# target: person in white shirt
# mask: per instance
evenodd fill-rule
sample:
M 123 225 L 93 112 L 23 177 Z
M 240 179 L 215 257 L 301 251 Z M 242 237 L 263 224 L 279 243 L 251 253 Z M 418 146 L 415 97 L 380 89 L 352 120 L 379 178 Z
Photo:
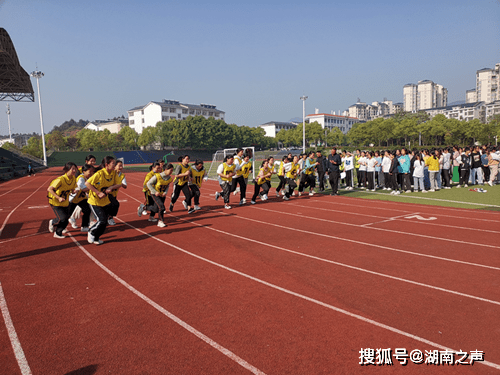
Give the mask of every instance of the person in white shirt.
M 389 153 L 389 151 L 385 151 L 382 161 L 382 172 L 384 175 L 384 182 L 385 188 L 384 186 L 383 190 L 391 190 L 390 185 L 389 171 L 390 169 L 391 163 L 391 159 Z
M 345 157 L 341 159 L 344 165 L 344 170 L 346 174 L 346 190 L 352 190 L 354 184 L 353 180 L 354 162 L 354 156 L 348 150 Z
M 376 159 L 374 157 L 374 153 L 372 152 L 367 152 L 366 155 L 366 170 L 367 188 L 368 190 L 375 191 L 375 168 L 377 164 L 378 164 Z
M 362 150 L 360 159 L 358 161 L 359 166 L 360 164 L 359 171 L 360 177 L 358 183 L 358 187 L 365 190 L 367 181 L 366 177 L 367 165 L 367 159 L 364 150 L 363 152 Z
M 414 169 L 413 173 L 414 185 L 414 191 L 417 192 L 420 186 L 420 190 L 424 193 L 428 192 L 425 190 L 424 183 L 424 173 L 425 163 L 422 159 L 422 157 L 420 153 L 415 154 Z

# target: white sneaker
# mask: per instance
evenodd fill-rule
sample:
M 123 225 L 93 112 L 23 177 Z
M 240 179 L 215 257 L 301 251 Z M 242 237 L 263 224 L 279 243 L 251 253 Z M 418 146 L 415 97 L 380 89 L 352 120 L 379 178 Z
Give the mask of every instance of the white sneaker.
M 202 208 L 198 207 L 200 206 L 194 205 L 194 209 L 196 210 L 200 210 Z
M 70 223 L 73 229 L 77 229 L 78 227 L 77 223 L 76 225 L 76 220 L 74 219 L 69 219 L 69 223 Z
M 244 201 L 242 200 L 241 199 L 239 203 L 240 207 L 242 205 L 244 205 Z
M 91 233 L 89 230 L 87 237 L 87 240 L 89 244 L 93 244 L 95 240 L 95 238 Z
M 285 189 L 281 190 L 281 195 L 284 196 L 285 196 Z
M 312 189 L 309 193 L 310 196 L 314 195 L 315 193 Z
M 301 196 L 303 194 L 300 192 L 298 192 L 298 196 Z
M 81 232 L 88 232 L 89 231 L 89 227 L 81 227 Z
M 215 194 L 215 200 L 217 201 L 219 199 L 220 195 L 219 191 L 218 193 L 217 191 Z
M 48 228 L 49 232 L 53 233 L 54 231 L 53 220 L 51 220 L 50 219 Z
M 140 218 L 142 214 L 143 215 L 144 215 L 145 209 L 144 210 L 145 206 L 144 204 L 140 204 L 140 206 L 138 208 L 137 213 Z
M 276 193 L 276 197 L 280 198 L 278 197 L 280 197 L 280 193 L 278 190 Z
M 488 181 L 488 183 L 490 186 L 494 186 L 493 185 L 492 181 Z
M 456 188 L 461 188 L 461 186 L 459 185 L 457 185 Z
M 389 194 L 394 195 L 395 193 L 395 191 L 391 191 L 391 193 Z
M 252 200 L 251 199 L 251 204 L 254 205 L 256 204 L 256 202 Z
M 116 222 L 112 219 L 114 218 L 109 218 L 108 220 L 108 224 L 111 225 L 116 225 Z
M 98 241 L 94 241 L 95 246 L 96 245 L 100 245 L 104 243 L 104 241 L 100 240 L 96 240 Z
M 287 201 L 290 199 L 286 196 L 283 196 L 283 200 Z
M 262 197 L 262 200 L 267 200 L 268 199 L 268 195 L 266 194 L 265 193 Z
M 54 232 L 54 233 L 53 237 L 55 238 L 62 239 L 67 238 L 63 235 L 58 235 L 58 234 Z
M 163 221 L 158 221 L 158 222 L 157 226 L 162 228 L 167 226 L 166 225 Z
M 157 220 L 159 219 L 152 217 L 148 218 L 148 221 L 153 222 L 159 221 Z
M 395 195 L 400 195 L 401 194 L 400 191 L 395 191 Z
M 186 201 L 182 201 L 182 203 L 185 209 L 187 210 L 188 208 L 187 202 Z
M 405 193 L 411 193 L 411 190 L 406 190 Z
M 427 193 L 429 191 L 425 190 L 422 190 L 422 193 Z
M 430 189 L 429 192 L 435 192 L 435 189 Z
M 226 209 L 230 209 L 233 207 L 229 206 L 231 205 L 225 204 L 224 208 Z
M 468 187 L 468 184 L 465 184 L 464 187 Z
M 243 203 L 244 205 L 246 202 L 246 198 L 242 198 L 242 200 L 241 200 Z

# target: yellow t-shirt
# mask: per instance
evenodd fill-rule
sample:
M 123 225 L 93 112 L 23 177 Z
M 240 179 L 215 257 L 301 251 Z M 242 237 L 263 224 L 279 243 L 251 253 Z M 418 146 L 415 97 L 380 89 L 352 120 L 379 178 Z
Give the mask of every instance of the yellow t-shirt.
M 270 172 L 270 168 L 268 166 L 267 168 L 263 167 L 261 168 L 260 169 L 259 174 L 265 175 L 269 173 Z M 270 179 L 270 177 L 267 177 L 265 178 L 262 177 L 258 179 L 257 183 L 260 185 L 264 183 Z
M 49 204 L 60 207 L 67 207 L 69 204 L 69 196 L 72 190 L 74 190 L 76 186 L 76 179 L 74 176 L 70 177 L 65 174 L 53 180 L 50 185 L 54 188 L 56 194 L 61 197 L 65 199 L 63 202 L 59 202 L 59 201 L 55 196 L 50 193 L 47 194 L 49 200 Z
M 149 195 L 149 189 L 147 187 L 147 183 L 152 177 L 155 173 L 152 169 L 146 176 L 143 185 L 143 192 L 147 192 Z
M 429 171 L 439 171 L 439 159 L 435 159 L 432 157 L 428 157 L 425 161 L 425 165 L 427 165 Z
M 292 162 L 292 166 L 291 169 L 287 172 L 286 177 L 288 178 L 295 179 L 297 175 L 299 169 L 299 165 L 297 164 L 293 164 Z
M 191 184 L 195 185 L 199 188 L 201 188 L 202 183 L 205 172 L 204 168 L 200 171 L 193 165 L 191 168 L 191 172 L 192 180 Z
M 170 175 L 165 181 L 159 172 L 155 174 L 157 181 L 154 187 L 156 191 L 157 191 L 163 194 L 164 193 L 167 191 L 168 187 L 173 181 L 172 177 Z
M 124 177 L 125 179 L 125 174 L 123 173 L 119 173 L 121 174 L 117 174 L 118 181 L 120 181 L 117 183 L 122 184 Z M 114 190 L 111 193 L 116 199 L 118 192 L 118 190 Z
M 90 185 L 94 186 L 97 190 L 103 192 L 111 186 L 115 185 L 120 184 L 116 171 L 114 170 L 109 173 L 105 167 L 97 172 L 91 177 L 87 181 Z M 103 207 L 108 205 L 110 202 L 108 195 L 100 199 L 92 190 L 89 190 L 89 194 L 88 203 L 91 205 Z
M 225 163 L 223 163 L 223 174 L 226 175 L 230 173 L 230 172 L 234 172 L 235 166 L 236 168 L 235 164 L 229 165 L 228 165 Z M 226 178 L 228 177 L 221 177 L 222 182 L 223 181 L 230 182 L 232 181 L 232 177 Z
M 278 176 L 284 176 L 284 166 L 283 168 L 284 164 L 282 160 L 280 163 L 280 165 L 278 171 Z
M 185 176 L 183 177 L 176 177 L 174 183 L 177 185 L 182 186 L 188 182 L 189 176 Z M 180 170 L 177 174 L 181 174 L 186 173 L 190 169 L 189 165 L 187 166 L 182 165 L 184 164 L 179 164 Z

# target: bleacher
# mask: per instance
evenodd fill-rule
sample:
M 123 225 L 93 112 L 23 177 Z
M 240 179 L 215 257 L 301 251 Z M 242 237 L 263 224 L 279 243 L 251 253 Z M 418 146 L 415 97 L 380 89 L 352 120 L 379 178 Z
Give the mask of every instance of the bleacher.
M 49 167 L 60 166 L 64 166 L 68 162 L 73 162 L 79 166 L 83 165 L 85 162 L 85 158 L 90 154 L 95 155 L 97 164 L 100 164 L 103 158 L 109 155 L 114 156 L 114 152 L 104 151 L 105 152 L 100 151 L 84 152 L 86 151 L 68 152 L 59 152 L 55 151 L 47 159 L 47 163 Z
M 41 169 L 46 168 L 39 162 L 31 159 L 4 149 L 0 147 L 0 180 L 9 180 L 13 178 L 27 175 L 28 166 L 31 162 L 32 167 L 35 172 Z

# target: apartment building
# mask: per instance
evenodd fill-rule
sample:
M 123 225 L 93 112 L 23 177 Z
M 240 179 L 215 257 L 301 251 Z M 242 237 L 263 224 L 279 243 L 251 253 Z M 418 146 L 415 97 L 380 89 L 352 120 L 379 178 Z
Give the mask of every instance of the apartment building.
M 349 117 L 355 118 L 361 121 L 369 121 L 381 117 L 386 117 L 395 114 L 403 109 L 403 103 L 393 103 L 393 101 L 384 100 L 383 102 L 374 101 L 370 104 L 359 102 L 359 101 L 355 104 L 351 105 L 348 109 L 348 113 Z
M 404 105 L 404 110 L 408 112 L 413 112 L 433 108 L 445 107 L 447 104 L 448 94 L 448 90 L 441 85 L 429 80 L 423 80 L 418 82 L 418 84 L 408 84 L 403 87 Z
M 167 121 L 171 119 L 182 120 L 186 119 L 189 116 L 203 116 L 206 118 L 213 117 L 217 120 L 225 120 L 225 112 L 217 109 L 215 105 L 202 104 L 198 105 L 181 103 L 176 100 L 164 100 L 160 102 L 152 101 L 145 105 L 133 108 L 127 111 L 129 126 L 134 129 L 140 134 L 145 127 L 155 126 L 159 122 Z
M 297 127 L 298 123 L 292 122 L 282 122 L 272 121 L 258 126 L 263 129 L 264 129 L 266 133 L 265 135 L 269 137 L 276 137 L 277 133 L 282 130 L 289 130 L 294 129 Z
M 431 118 L 438 114 L 442 114 L 451 119 L 470 121 L 474 119 L 478 119 L 482 122 L 487 121 L 487 108 L 484 102 L 477 102 L 473 103 L 468 103 L 442 107 L 429 109 L 424 111 L 429 114 Z M 499 112 L 500 110 L 500 101 L 499 103 Z M 492 112 L 495 108 L 491 108 Z
M 345 134 L 351 129 L 354 124 L 360 122 L 360 119 L 353 117 L 349 116 L 349 112 L 344 111 L 344 115 L 321 113 L 320 114 L 318 109 L 314 114 L 310 114 L 306 116 L 306 120 L 310 123 L 315 122 L 319 123 L 323 129 L 327 128 L 331 131 L 335 126 Z

